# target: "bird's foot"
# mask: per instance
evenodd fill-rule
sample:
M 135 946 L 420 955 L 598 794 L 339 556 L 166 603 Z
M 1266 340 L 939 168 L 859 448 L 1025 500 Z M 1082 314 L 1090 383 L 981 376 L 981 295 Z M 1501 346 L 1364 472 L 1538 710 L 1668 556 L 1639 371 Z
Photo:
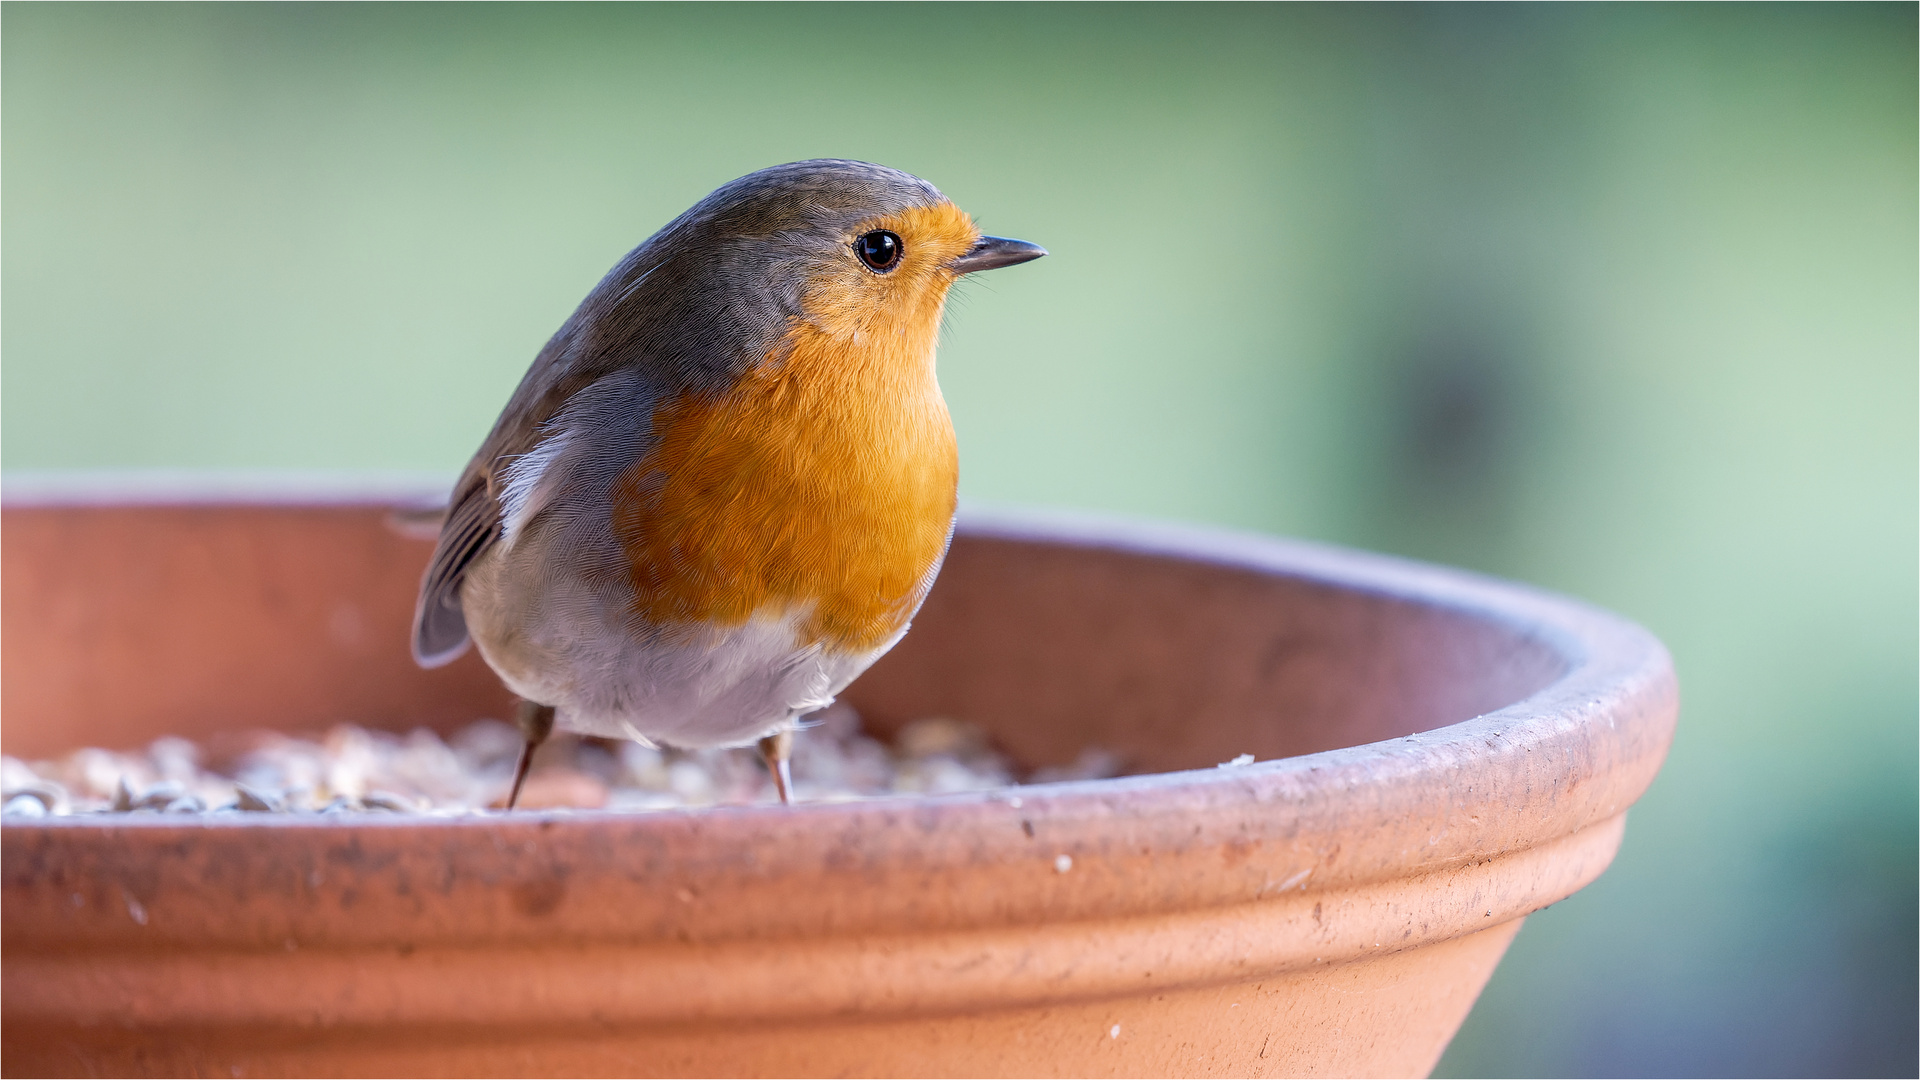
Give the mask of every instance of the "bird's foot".
M 786 730 L 759 739 L 758 747 L 773 779 L 782 803 L 790 805 L 793 800 L 790 760 L 793 737 L 792 731 Z
M 525 740 L 517 765 L 511 789 L 505 804 L 506 809 L 511 810 L 517 801 L 529 771 L 535 751 L 551 735 L 554 725 L 555 707 L 523 700 L 519 706 L 516 717 L 516 724 L 522 732 Z

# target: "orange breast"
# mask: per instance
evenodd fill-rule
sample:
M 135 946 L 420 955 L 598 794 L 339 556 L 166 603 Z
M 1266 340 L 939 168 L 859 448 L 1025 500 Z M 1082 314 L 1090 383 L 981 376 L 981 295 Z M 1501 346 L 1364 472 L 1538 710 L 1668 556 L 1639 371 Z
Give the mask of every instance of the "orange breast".
M 657 626 L 739 626 L 757 613 L 808 610 L 801 637 L 836 651 L 861 652 L 881 645 L 902 627 L 922 598 L 931 570 L 943 552 L 955 504 L 957 460 L 951 421 L 932 372 L 938 309 L 932 315 L 849 340 L 803 322 L 794 326 L 783 358 L 758 370 L 718 398 L 686 397 L 663 404 L 654 415 L 655 449 L 622 476 L 616 488 L 613 529 L 627 556 L 636 612 Z

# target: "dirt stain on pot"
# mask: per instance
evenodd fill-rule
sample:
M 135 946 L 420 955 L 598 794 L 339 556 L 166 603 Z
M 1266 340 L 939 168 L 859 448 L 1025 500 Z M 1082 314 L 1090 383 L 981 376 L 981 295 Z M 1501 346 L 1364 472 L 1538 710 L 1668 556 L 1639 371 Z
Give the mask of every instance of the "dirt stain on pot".
M 546 916 L 553 912 L 563 900 L 567 890 L 567 885 L 564 877 L 557 876 L 520 883 L 511 887 L 510 892 L 515 909 L 522 914 L 531 917 Z

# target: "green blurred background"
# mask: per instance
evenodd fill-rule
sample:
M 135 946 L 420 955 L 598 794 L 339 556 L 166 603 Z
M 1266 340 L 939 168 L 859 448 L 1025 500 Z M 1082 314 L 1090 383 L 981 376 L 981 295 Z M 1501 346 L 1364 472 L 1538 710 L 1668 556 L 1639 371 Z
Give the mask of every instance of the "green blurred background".
M 718 183 L 766 164 L 819 155 L 879 160 L 931 178 L 990 230 L 1043 242 L 1053 257 L 967 286 L 949 315 L 941 372 L 963 443 L 963 494 L 977 499 L 1090 507 L 1296 534 L 1466 565 L 1573 593 L 1641 619 L 1673 648 L 1684 692 L 1683 722 L 1666 771 L 1633 815 L 1620 859 L 1598 884 L 1530 920 L 1441 1067 L 1455 1075 L 1913 1075 L 1916 1069 L 1917 289 L 1916 9 L 1913 5 L 1532 7 L 143 6 L 6 4 L 3 31 L 0 464 L 9 472 L 143 467 L 456 470 L 544 339 L 619 255 Z

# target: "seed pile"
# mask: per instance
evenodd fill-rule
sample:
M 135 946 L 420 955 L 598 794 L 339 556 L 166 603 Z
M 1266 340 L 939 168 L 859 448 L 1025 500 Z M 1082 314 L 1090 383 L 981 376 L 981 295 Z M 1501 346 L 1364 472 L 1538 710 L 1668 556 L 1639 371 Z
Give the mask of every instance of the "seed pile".
M 471 813 L 499 806 L 507 793 L 522 740 L 514 726 L 483 719 L 445 739 L 423 728 L 404 736 L 342 724 L 316 740 L 259 732 L 220 769 L 210 768 L 203 748 L 183 738 L 161 738 L 140 754 L 85 748 L 49 762 L 0 758 L 0 813 L 31 817 L 90 813 L 353 812 Z M 1015 771 L 976 725 L 932 717 L 905 726 L 890 747 L 863 733 L 855 710 L 837 704 L 812 717 L 812 726 L 794 741 L 792 768 L 800 801 L 842 801 L 900 794 L 936 794 L 994 789 L 1016 783 Z M 558 735 L 539 751 L 518 805 L 531 809 L 577 808 L 639 811 L 776 801 L 773 785 L 755 750 L 684 751 Z M 1104 751 L 1090 750 L 1069 767 L 1038 770 L 1024 778 L 1029 783 L 1117 776 L 1120 762 Z

